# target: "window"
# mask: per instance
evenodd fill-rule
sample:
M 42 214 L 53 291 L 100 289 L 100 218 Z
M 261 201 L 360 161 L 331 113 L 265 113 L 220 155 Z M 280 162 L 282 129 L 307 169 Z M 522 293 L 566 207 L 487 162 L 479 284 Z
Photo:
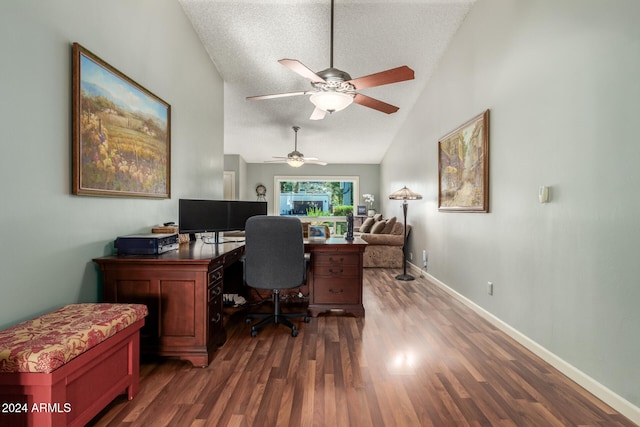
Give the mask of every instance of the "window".
M 298 216 L 303 221 L 311 221 L 325 223 L 332 229 L 332 233 L 343 233 L 346 228 L 346 213 L 354 211 L 354 206 L 357 202 L 357 195 L 359 191 L 359 177 L 353 176 L 274 176 L 275 197 L 274 212 L 278 215 L 289 215 Z

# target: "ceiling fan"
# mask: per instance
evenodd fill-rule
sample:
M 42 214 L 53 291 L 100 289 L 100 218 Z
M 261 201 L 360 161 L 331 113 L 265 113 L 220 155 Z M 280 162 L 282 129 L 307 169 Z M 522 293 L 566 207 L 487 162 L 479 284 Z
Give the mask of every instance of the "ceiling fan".
M 333 67 L 333 38 L 334 0 L 331 0 L 331 36 L 330 67 L 317 73 L 311 70 L 299 61 L 294 59 L 282 59 L 278 62 L 311 82 L 312 90 L 246 97 L 247 100 L 256 100 L 305 95 L 310 95 L 310 101 L 316 106 L 310 117 L 311 120 L 319 120 L 324 118 L 327 112 L 331 113 L 342 110 L 354 102 L 363 106 L 371 108 L 388 114 L 395 113 L 400 108 L 357 92 L 361 89 L 379 86 L 414 79 L 414 71 L 406 65 L 354 79 L 346 72 Z
M 300 128 L 301 127 L 295 126 L 292 127 L 295 133 L 295 140 L 294 151 L 290 152 L 286 157 L 278 157 L 274 156 L 273 158 L 278 160 L 268 161 L 266 163 L 286 163 L 293 167 L 299 167 L 305 164 L 310 164 L 325 165 L 328 163 L 323 162 L 318 159 L 314 157 L 305 157 L 301 152 L 297 151 L 297 133 Z

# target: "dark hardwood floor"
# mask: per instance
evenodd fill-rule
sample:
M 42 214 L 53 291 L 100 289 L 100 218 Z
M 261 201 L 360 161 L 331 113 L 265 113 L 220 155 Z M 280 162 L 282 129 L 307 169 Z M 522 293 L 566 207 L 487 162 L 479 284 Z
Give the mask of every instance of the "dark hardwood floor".
M 254 339 L 240 312 L 232 313 L 227 320 L 228 339 L 207 368 L 193 368 L 189 363 L 173 360 L 141 363 L 141 392 L 132 402 L 121 396 L 92 421 L 95 426 L 441 426 L 630 426 L 636 425 L 590 394 L 436 286 L 421 278 L 411 282 L 395 281 L 396 270 L 365 269 L 364 300 L 366 315 L 363 319 L 333 314 L 312 319 L 308 325 L 300 321 L 299 336 L 294 339 L 284 326 L 268 326 Z

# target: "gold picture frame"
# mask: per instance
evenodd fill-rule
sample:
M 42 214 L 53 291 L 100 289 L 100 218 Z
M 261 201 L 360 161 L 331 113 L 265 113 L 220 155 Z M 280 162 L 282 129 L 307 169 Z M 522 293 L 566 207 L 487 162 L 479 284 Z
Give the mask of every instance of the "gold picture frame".
M 171 109 L 170 105 L 105 62 L 77 43 L 73 43 L 72 52 L 72 195 L 128 197 L 170 198 L 171 122 Z
M 488 109 L 442 137 L 438 142 L 438 164 L 439 178 L 438 209 L 442 211 L 465 212 L 478 212 L 485 213 L 489 212 L 489 111 Z

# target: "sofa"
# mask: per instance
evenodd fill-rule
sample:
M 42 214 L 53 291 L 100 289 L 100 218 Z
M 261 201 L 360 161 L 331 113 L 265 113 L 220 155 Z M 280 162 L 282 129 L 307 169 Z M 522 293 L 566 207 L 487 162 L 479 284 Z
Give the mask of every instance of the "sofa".
M 368 243 L 363 254 L 363 267 L 369 267 L 396 268 L 403 268 L 404 225 L 394 217 L 385 220 L 380 213 L 371 218 L 367 218 L 360 227 L 354 229 L 354 235 L 363 239 Z M 407 236 L 410 232 L 411 226 L 407 224 Z

